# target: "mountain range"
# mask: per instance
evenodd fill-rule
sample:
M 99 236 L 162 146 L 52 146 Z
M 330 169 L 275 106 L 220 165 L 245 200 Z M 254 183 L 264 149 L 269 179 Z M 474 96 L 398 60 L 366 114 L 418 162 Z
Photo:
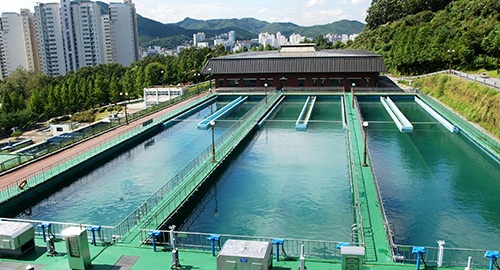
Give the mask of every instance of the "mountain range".
M 293 23 L 271 23 L 252 18 L 199 20 L 188 18 L 176 23 L 169 23 L 165 24 L 142 16 L 138 14 L 137 19 L 139 40 L 140 46 L 145 47 L 151 45 L 156 45 L 169 48 L 173 48 L 192 39 L 193 34 L 200 32 L 204 32 L 208 38 L 232 31 L 236 31 L 236 38 L 240 40 L 250 40 L 258 37 L 258 34 L 263 32 L 274 33 L 281 32 L 283 35 L 288 36 L 294 33 L 310 38 L 314 38 L 320 35 L 333 34 L 359 34 L 366 25 L 358 21 L 342 20 L 323 25 L 318 25 L 306 27 L 297 25 Z M 97 2 L 100 6 L 103 13 L 107 13 L 108 8 L 108 4 L 101 2 Z

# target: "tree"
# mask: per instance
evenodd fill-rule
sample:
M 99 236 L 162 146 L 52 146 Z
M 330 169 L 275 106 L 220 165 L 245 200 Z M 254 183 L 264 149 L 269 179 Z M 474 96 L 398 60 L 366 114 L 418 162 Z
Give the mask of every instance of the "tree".
M 500 48 L 500 26 L 498 23 L 493 30 L 485 37 L 483 38 L 482 42 L 482 46 L 488 53 L 490 55 L 495 58 L 496 58 L 496 70 L 497 74 L 499 74 L 499 70 Z

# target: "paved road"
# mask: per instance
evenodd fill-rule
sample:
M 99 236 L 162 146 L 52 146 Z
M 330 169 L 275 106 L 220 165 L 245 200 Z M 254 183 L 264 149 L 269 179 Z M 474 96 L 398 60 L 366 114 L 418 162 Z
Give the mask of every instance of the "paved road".
M 48 169 L 52 166 L 63 162 L 86 150 L 91 149 L 120 135 L 128 131 L 141 126 L 144 121 L 158 117 L 168 113 L 185 105 L 198 97 L 196 96 L 186 100 L 140 119 L 130 122 L 129 125 L 123 125 L 91 139 L 84 141 L 69 148 L 46 157 L 27 164 L 9 173 L 0 176 L 0 190 L 9 185 L 17 182 L 17 184 L 31 176 L 42 172 Z

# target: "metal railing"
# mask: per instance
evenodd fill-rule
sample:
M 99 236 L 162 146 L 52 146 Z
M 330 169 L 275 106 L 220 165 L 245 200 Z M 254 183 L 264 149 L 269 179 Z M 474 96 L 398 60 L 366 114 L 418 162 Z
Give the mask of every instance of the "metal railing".
M 140 208 L 147 211 L 149 217 L 141 224 L 141 228 L 155 229 L 165 222 L 166 220 L 206 177 L 216 166 L 212 161 L 212 146 L 209 146 L 204 150 L 181 170 L 181 171 L 168 182 L 156 193 L 151 196 L 155 202 L 155 206 L 162 204 L 153 214 L 149 213 L 150 207 Z M 215 140 L 215 147 L 217 150 L 215 153 L 215 160 L 223 160 L 255 125 L 263 112 L 267 109 L 267 103 L 263 99 L 251 109 L 220 136 Z M 272 104 L 279 95 L 275 93 L 269 100 L 269 104 Z M 165 198 L 159 202 L 157 198 Z
M 56 240 L 64 238 L 62 233 L 66 228 L 73 227 L 77 227 L 81 229 L 87 229 L 94 226 L 94 225 L 85 224 L 67 223 L 36 220 L 13 219 L 9 218 L 3 218 L 0 220 L 10 222 L 19 222 L 32 224 L 35 230 L 35 237 L 43 237 L 43 230 L 39 225 L 50 223 L 50 231 L 54 236 Z M 116 236 L 114 234 L 114 227 L 106 226 L 101 226 L 100 230 L 95 234 L 96 243 L 105 244 L 114 242 L 116 240 Z M 92 234 L 88 232 L 87 237 L 90 242 L 92 239 Z
M 490 260 L 485 257 L 486 250 L 454 248 L 448 248 L 444 248 L 442 267 L 459 267 L 463 268 L 467 266 L 468 258 L 472 257 L 472 269 L 482 268 L 487 269 L 489 266 Z M 413 254 L 412 251 L 413 246 L 403 245 L 396 245 L 395 248 L 396 257 L 399 262 L 404 262 L 415 263 L 417 259 L 417 254 Z M 436 265 L 438 261 L 438 255 L 439 247 L 425 247 L 425 253 L 422 255 L 425 262 L 431 265 Z
M 305 256 L 308 258 L 322 259 L 327 260 L 340 260 L 341 256 L 340 251 L 337 247 L 340 242 L 336 241 L 322 241 L 299 239 L 285 238 L 284 240 L 283 249 L 286 254 L 284 254 L 285 257 L 296 258 L 300 257 L 301 247 L 302 243 L 304 246 Z M 206 233 L 188 232 L 178 231 L 174 231 L 176 241 L 175 243 L 176 247 L 184 249 L 204 250 L 206 251 L 211 250 L 211 242 L 207 238 L 212 234 Z M 222 247 L 226 241 L 230 239 L 237 240 L 271 242 L 274 238 L 270 237 L 248 236 L 220 234 L 220 247 Z M 156 243 L 161 246 L 171 249 L 169 238 L 170 231 L 160 230 L 157 239 L 160 239 Z M 150 230 L 140 229 L 140 240 L 145 243 L 149 243 L 151 239 L 149 235 Z M 219 250 L 219 246 L 217 245 L 215 250 Z M 273 252 L 276 248 L 272 248 Z
M 347 151 L 348 151 L 347 155 L 348 161 L 348 170 L 351 180 L 352 189 L 353 193 L 353 201 L 356 214 L 357 222 L 358 226 L 357 229 L 359 233 L 360 237 L 361 238 L 357 240 L 364 245 L 365 241 L 363 222 L 362 212 L 361 207 L 361 200 L 359 196 L 359 191 L 358 178 L 355 166 L 354 149 L 352 143 L 351 135 L 351 130 L 350 121 L 347 121 L 346 136 Z M 344 91 L 344 99 L 343 97 L 344 103 L 347 99 Z M 344 104 L 344 108 L 347 108 L 346 104 Z
M 494 79 L 492 79 L 486 76 L 480 75 L 475 75 L 462 72 L 455 70 L 451 70 L 451 75 L 457 76 L 457 77 L 471 81 L 473 81 L 481 84 L 495 89 L 500 90 L 500 80 Z M 450 74 L 450 70 L 444 70 L 440 71 L 416 76 L 400 77 L 399 80 L 406 80 L 406 81 L 432 76 L 439 74 Z
M 132 127 L 124 130 L 110 138 L 104 141 L 99 141 L 72 155 L 61 159 L 45 167 L 32 172 L 28 175 L 17 180 L 9 184 L 0 187 L 0 202 L 3 202 L 27 190 L 32 187 L 44 182 L 69 169 L 117 145 L 122 142 L 127 140 L 147 130 L 151 127 L 180 112 L 186 107 L 192 106 L 198 102 L 198 100 L 194 100 L 185 106 L 166 113 L 160 117 L 154 119 L 151 124 L 146 126 Z M 172 100 L 167 104 L 171 105 L 186 100 L 192 96 L 187 97 L 181 96 L 176 100 Z M 21 184 L 25 185 L 23 189 L 18 188 Z M 159 111 L 158 107 L 157 109 L 148 113 Z M 209 96 L 205 96 L 204 100 Z M 146 115 L 145 111 L 143 114 Z
M 421 93 L 418 96 L 435 110 L 448 120 L 456 125 L 460 127 L 460 132 L 468 137 L 475 143 L 479 144 L 480 148 L 482 148 L 489 152 L 490 155 L 498 161 L 500 161 L 500 142 L 493 138 L 482 132 L 472 125 L 470 123 L 451 111 L 439 102 L 425 94 Z

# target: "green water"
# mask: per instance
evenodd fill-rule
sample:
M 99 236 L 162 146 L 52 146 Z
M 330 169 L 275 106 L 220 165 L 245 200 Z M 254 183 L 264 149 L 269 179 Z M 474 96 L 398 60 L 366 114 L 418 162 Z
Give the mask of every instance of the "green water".
M 307 239 L 349 241 L 349 234 L 353 219 L 346 159 L 346 149 L 341 117 L 340 99 L 319 100 L 315 105 L 307 131 L 295 131 L 295 124 L 306 98 L 292 98 L 288 97 L 281 106 L 274 117 L 253 137 L 242 153 L 230 160 L 230 164 L 208 193 L 206 197 L 180 229 L 199 232 Z
M 414 126 L 414 133 L 400 133 L 378 100 L 367 100 L 359 102 L 364 119 L 370 122 L 368 133 L 368 145 L 376 176 L 380 187 L 382 199 L 389 220 L 394 226 L 396 244 L 436 246 L 436 240 L 445 240 L 448 247 L 487 249 L 497 249 L 500 241 L 500 213 L 498 209 L 500 198 L 500 164 L 493 160 L 462 135 L 450 133 L 413 101 L 395 99 L 396 104 Z

